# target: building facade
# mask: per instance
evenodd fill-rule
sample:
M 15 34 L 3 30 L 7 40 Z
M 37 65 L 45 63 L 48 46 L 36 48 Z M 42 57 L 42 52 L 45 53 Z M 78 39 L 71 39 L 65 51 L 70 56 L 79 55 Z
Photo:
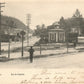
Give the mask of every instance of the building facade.
M 57 23 L 56 23 L 52 25 L 54 25 L 54 26 L 48 29 L 48 42 L 51 43 L 61 43 L 65 42 L 65 31 L 63 29 L 59 28 L 59 24 Z

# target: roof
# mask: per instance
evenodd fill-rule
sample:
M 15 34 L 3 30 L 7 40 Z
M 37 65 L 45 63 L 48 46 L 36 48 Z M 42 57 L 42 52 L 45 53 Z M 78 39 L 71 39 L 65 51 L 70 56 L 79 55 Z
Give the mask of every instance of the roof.
M 55 22 L 51 25 L 59 26 L 59 23 L 57 22 Z

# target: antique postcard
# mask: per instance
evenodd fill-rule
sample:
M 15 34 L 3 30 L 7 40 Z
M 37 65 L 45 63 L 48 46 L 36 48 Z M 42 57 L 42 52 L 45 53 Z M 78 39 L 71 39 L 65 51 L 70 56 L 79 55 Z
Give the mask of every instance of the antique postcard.
M 0 0 L 0 84 L 51 84 L 84 84 L 84 1 L 82 0 Z

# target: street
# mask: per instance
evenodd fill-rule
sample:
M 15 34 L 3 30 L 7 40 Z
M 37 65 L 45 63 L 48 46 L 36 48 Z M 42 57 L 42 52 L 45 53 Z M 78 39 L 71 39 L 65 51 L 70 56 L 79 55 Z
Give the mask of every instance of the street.
M 30 63 L 30 61 L 28 57 L 29 57 L 29 55 L 28 51 L 24 51 L 24 58 L 26 59 L 21 59 L 21 52 L 17 52 L 13 53 L 10 54 L 10 58 L 13 58 L 13 60 L 6 61 L 4 62 L 0 62 L 0 68 L 25 68 L 23 69 L 28 68 L 84 68 L 84 52 L 79 52 L 77 49 L 71 48 L 68 49 L 68 53 L 67 54 L 67 49 L 66 47 L 64 48 L 54 49 L 46 50 L 42 50 L 40 54 L 40 51 L 35 51 L 34 54 L 34 58 L 33 63 Z M 16 42 L 18 43 L 11 43 L 11 49 L 12 49 L 16 48 L 21 47 L 21 42 Z M 32 45 L 40 39 L 36 37 L 32 37 L 31 39 L 30 37 L 30 45 L 29 43 L 30 47 Z M 8 48 L 8 46 L 6 43 L 3 48 L 6 49 L 7 46 Z M 24 43 L 24 47 L 25 46 L 27 45 L 26 40 Z M 6 53 L 3 55 L 7 57 L 8 56 Z M 28 58 L 25 58 L 26 57 Z
M 25 68 L 23 69 L 28 68 L 59 68 L 57 69 L 62 68 L 84 68 L 84 52 L 80 52 L 78 53 L 74 53 L 62 54 L 50 56 L 41 58 L 34 58 L 34 59 L 33 63 L 30 63 L 29 59 L 25 59 L 21 60 L 21 59 L 12 60 L 5 62 L 0 62 L 0 68 Z

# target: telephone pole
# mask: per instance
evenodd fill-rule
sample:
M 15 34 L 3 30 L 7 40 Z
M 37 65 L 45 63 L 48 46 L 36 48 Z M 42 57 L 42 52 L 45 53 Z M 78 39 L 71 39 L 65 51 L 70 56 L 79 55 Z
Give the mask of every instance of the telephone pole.
M 31 20 L 31 14 L 27 14 L 27 46 L 29 46 L 29 32 Z
M 6 3 L 0 3 L 0 56 L 1 54 L 1 23 L 2 25 L 1 20 L 1 14 L 3 11 L 2 12 L 1 8 L 6 6 L 3 5 Z

